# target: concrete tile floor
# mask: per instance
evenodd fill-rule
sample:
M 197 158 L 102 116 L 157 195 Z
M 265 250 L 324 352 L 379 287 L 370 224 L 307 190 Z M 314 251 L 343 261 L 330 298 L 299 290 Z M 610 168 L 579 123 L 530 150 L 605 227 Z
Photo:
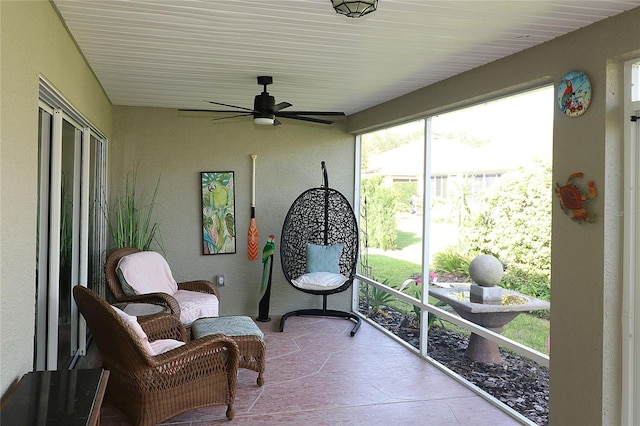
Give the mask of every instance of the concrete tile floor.
M 280 317 L 275 317 L 271 322 L 258 324 L 265 334 L 267 354 L 264 386 L 258 387 L 255 382 L 257 373 L 243 369 L 239 370 L 237 391 L 234 406 L 236 414 L 230 425 L 319 425 L 333 426 L 342 425 L 431 425 L 438 426 L 455 425 L 492 426 L 522 424 L 374 327 L 364 322 L 354 337 L 349 335 L 353 322 L 339 318 L 291 317 L 286 321 L 284 332 L 278 330 Z M 162 425 L 205 425 L 226 424 L 225 405 L 188 411 L 167 421 Z M 111 407 L 102 407 L 101 414 L 101 426 L 124 426 L 130 423 Z

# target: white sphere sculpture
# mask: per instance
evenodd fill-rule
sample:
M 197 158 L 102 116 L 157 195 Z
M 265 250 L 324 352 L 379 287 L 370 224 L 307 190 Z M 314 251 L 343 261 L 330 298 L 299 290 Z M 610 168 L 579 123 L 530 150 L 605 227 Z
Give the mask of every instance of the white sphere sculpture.
M 469 266 L 469 272 L 470 276 L 475 283 L 483 287 L 492 287 L 499 283 L 504 274 L 503 264 L 494 256 L 485 254 L 479 256 L 472 260 Z

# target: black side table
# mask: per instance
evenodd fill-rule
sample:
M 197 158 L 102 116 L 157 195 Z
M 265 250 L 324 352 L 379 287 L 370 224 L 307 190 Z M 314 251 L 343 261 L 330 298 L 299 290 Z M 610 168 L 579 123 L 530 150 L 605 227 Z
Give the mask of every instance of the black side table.
M 99 424 L 100 410 L 108 379 L 109 371 L 101 369 L 78 369 L 76 370 L 44 371 L 30 372 L 23 376 L 3 404 L 0 413 L 0 424 L 16 426 L 47 425 L 91 426 Z

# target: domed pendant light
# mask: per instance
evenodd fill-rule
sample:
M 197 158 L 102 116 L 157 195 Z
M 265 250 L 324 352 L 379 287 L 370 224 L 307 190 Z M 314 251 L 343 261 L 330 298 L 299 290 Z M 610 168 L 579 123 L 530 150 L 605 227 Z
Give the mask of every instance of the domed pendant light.
M 352 18 L 356 18 L 361 17 L 376 10 L 377 6 L 378 0 L 349 1 L 347 0 L 332 0 L 332 4 L 334 9 L 338 14 L 342 14 Z

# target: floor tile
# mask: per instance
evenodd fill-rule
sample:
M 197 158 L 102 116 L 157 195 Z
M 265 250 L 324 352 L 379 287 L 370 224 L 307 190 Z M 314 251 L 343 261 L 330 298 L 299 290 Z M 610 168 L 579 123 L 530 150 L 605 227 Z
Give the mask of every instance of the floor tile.
M 265 341 L 267 345 L 265 383 L 262 387 L 255 386 L 256 372 L 240 369 L 234 407 L 236 414 L 231 424 L 238 426 L 287 425 L 333 426 L 344 425 L 392 425 L 401 424 L 446 426 L 451 425 L 496 426 L 519 425 L 519 421 L 513 418 L 382 332 L 364 321 L 355 336 L 349 336 L 354 323 L 340 318 L 300 317 L 288 317 L 283 332 L 279 332 L 279 316 L 270 322 L 257 324 L 265 334 Z M 218 406 L 191 410 L 166 421 L 161 425 L 191 425 L 196 426 L 228 424 L 225 414 L 226 407 Z M 108 407 L 103 407 L 101 413 L 101 426 L 123 426 L 129 424 L 118 412 Z

